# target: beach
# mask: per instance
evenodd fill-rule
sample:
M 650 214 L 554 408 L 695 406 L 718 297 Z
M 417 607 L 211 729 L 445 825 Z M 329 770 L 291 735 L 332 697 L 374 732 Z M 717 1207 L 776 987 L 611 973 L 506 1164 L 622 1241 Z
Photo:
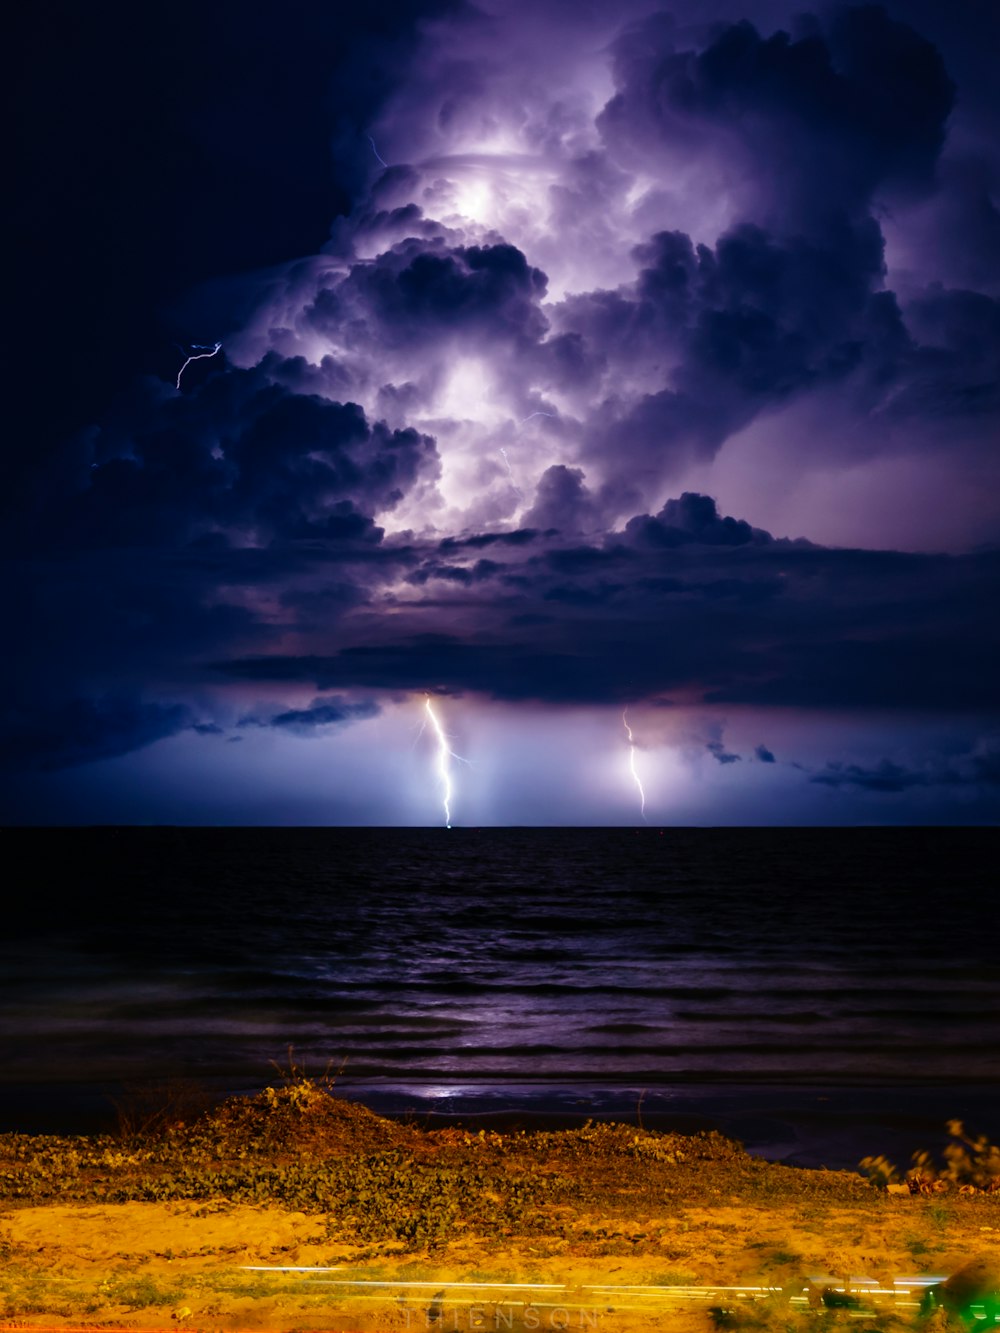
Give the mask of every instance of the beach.
M 912 1321 L 923 1287 L 971 1263 L 1000 1264 L 1000 1191 L 945 1182 L 916 1194 L 902 1184 L 880 1189 L 858 1174 L 769 1164 L 716 1133 L 677 1135 L 629 1125 L 591 1123 L 570 1131 L 429 1130 L 384 1119 L 305 1080 L 278 1086 L 151 1134 L 91 1139 L 5 1135 L 0 1140 L 3 1320 L 21 1327 L 188 1328 L 213 1333 L 264 1330 L 599 1327 L 606 1330 L 709 1329 L 724 1306 L 748 1327 L 781 1327 L 822 1307 L 822 1292 L 843 1287 L 851 1301 L 869 1300 L 881 1320 Z
M 564 1310 L 588 1327 L 702 1329 L 729 1302 L 767 1322 L 815 1310 L 825 1283 L 880 1290 L 878 1319 L 911 1319 L 924 1284 L 998 1255 L 1000 1195 L 957 1179 L 913 1195 L 900 1179 L 921 1149 L 941 1163 L 951 1120 L 996 1143 L 1000 978 L 988 932 L 962 928 L 961 904 L 984 901 L 996 834 L 990 830 L 585 830 L 87 829 L 15 832 L 21 876 L 1 946 L 0 1215 L 4 1319 L 22 1326 L 260 1330 L 538 1328 Z M 901 1176 L 880 1189 L 858 1173 L 861 1158 L 887 1156 Z M 52 883 L 67 890 L 60 913 L 37 911 Z

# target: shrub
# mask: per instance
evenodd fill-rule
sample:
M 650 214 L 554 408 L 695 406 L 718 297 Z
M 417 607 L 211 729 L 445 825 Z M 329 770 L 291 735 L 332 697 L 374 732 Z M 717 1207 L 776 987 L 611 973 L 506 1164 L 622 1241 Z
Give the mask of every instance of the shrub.
M 938 1165 L 929 1151 L 923 1150 L 913 1153 L 911 1167 L 905 1174 L 884 1156 L 864 1157 L 859 1164 L 861 1170 L 877 1188 L 905 1182 L 912 1193 L 926 1193 L 941 1192 L 953 1186 L 964 1192 L 1000 1190 L 1000 1146 L 991 1143 L 985 1135 L 973 1137 L 968 1134 L 962 1121 L 952 1120 L 947 1123 L 947 1131 L 954 1141 L 944 1148 L 944 1165 Z

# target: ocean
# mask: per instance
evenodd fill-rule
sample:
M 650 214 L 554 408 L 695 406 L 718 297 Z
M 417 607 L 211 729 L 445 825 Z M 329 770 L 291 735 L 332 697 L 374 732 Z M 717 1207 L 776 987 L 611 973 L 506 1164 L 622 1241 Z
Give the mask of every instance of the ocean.
M 995 881 L 1000 832 L 988 829 L 126 829 L 4 830 L 9 877 L 0 955 L 0 1130 L 93 1128 L 133 1081 L 195 1078 L 217 1093 L 250 1091 L 274 1081 L 288 1054 L 311 1073 L 336 1072 L 338 1091 L 392 1114 L 527 1124 L 612 1116 L 654 1127 L 721 1127 L 767 1155 L 802 1164 L 854 1165 L 860 1153 L 923 1147 L 951 1116 L 1000 1137 L 1000 979 Z

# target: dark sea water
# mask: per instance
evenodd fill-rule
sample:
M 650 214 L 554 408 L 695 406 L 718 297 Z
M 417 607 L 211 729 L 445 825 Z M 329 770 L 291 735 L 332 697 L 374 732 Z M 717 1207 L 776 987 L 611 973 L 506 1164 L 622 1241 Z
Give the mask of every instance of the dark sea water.
M 855 1127 L 883 1122 L 888 1136 L 962 1115 L 975 1127 L 1000 1132 L 1000 966 L 996 888 L 1000 831 L 975 829 L 609 830 L 80 829 L 4 831 L 8 883 L 0 955 L 0 1129 L 60 1126 L 127 1080 L 188 1075 L 226 1091 L 260 1087 L 290 1045 L 311 1071 L 344 1064 L 340 1089 L 384 1110 L 499 1116 L 612 1114 L 645 1117 L 644 1123 L 715 1123 L 790 1161 L 857 1156 Z

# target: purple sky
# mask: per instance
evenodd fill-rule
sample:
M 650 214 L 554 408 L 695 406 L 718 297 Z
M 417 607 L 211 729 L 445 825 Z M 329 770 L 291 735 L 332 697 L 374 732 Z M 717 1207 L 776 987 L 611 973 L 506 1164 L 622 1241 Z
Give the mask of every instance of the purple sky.
M 156 5 L 136 29 L 105 14 L 87 40 L 98 71 L 69 56 L 72 33 L 27 32 L 29 46 L 55 42 L 54 64 L 26 107 L 27 172 L 17 215 L 25 233 L 28 352 L 3 538 L 13 605 L 4 710 L 2 815 L 8 822 L 435 823 L 479 823 L 638 823 L 679 823 L 995 822 L 1000 788 L 997 657 L 1000 221 L 995 9 L 985 3 L 799 7 L 777 3 L 583 4 L 558 0 L 402 7 L 348 20 L 302 0 L 280 33 L 251 20 L 234 35 L 215 15 L 193 33 Z M 425 703 L 449 737 L 444 754 Z M 306 233 L 326 213 L 328 239 Z

